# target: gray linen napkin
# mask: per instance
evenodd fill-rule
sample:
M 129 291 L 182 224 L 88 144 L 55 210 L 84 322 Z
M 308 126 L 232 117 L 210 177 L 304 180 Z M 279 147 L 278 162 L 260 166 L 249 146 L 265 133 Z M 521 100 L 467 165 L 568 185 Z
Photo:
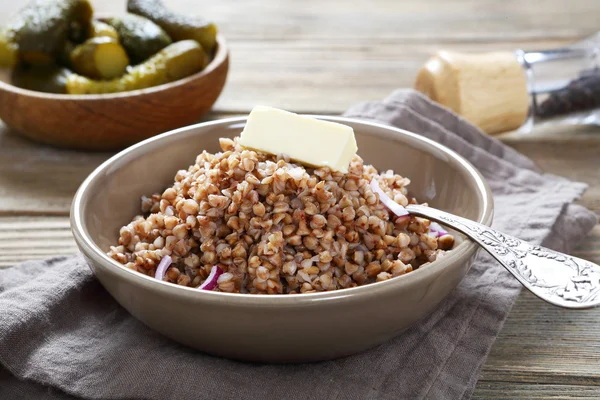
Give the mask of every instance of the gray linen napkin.
M 475 386 L 480 369 L 521 287 L 507 272 L 484 253 L 480 253 L 468 276 L 433 313 L 396 338 L 376 348 L 357 355 L 326 362 L 285 366 L 243 363 L 210 356 L 179 345 L 151 331 L 124 311 L 103 289 L 86 266 L 81 256 L 64 257 L 28 262 L 0 272 L 0 365 L 0 398 L 71 399 L 238 399 L 284 398 L 289 399 L 469 399 Z M 442 143 L 466 157 L 485 175 L 494 193 L 496 209 L 494 227 L 523 239 L 568 252 L 596 223 L 595 215 L 572 202 L 586 189 L 584 184 L 537 172 L 529 159 L 484 134 L 454 114 L 413 91 L 401 90 L 381 102 L 370 102 L 351 107 L 346 116 L 376 120 L 416 132 Z

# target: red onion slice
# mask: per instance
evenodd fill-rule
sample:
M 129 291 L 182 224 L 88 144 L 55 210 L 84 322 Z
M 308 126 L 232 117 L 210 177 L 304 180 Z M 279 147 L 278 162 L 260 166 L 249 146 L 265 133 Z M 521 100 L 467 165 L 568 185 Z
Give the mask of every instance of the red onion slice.
M 404 207 L 393 200 L 385 193 L 381 189 L 375 177 L 370 181 L 370 185 L 374 193 L 377 193 L 381 202 L 391 211 L 396 215 L 400 217 L 409 215 L 409 213 Z
M 155 279 L 162 280 L 163 280 L 165 273 L 167 269 L 171 264 L 172 262 L 172 258 L 168 255 L 162 257 L 161 261 L 160 261 L 155 273 Z
M 430 222 L 429 228 L 431 232 L 436 233 L 438 237 L 439 236 L 447 235 L 448 233 L 442 226 L 435 222 Z
M 209 275 L 205 281 L 198 287 L 198 289 L 203 290 L 212 290 L 217 286 L 217 282 L 218 278 L 223 272 L 221 268 L 216 265 L 214 265 L 211 269 L 211 271 Z

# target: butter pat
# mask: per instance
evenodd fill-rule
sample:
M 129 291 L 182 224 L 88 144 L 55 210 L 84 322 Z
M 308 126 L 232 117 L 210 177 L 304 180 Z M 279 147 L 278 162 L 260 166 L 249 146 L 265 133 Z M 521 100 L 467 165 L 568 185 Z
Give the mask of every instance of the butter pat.
M 239 143 L 245 147 L 275 155 L 280 154 L 285 154 L 295 161 L 314 167 L 328 167 L 333 170 L 347 173 L 349 164 L 357 150 L 357 146 L 353 129 L 345 125 L 316 119 L 274 108 L 263 106 L 256 106 L 251 112 L 241 136 Z

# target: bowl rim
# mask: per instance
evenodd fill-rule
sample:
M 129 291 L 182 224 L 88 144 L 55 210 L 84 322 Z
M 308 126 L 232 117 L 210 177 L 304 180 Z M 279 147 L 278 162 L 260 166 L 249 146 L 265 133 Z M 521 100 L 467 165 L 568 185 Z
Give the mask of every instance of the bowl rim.
M 147 88 L 115 93 L 93 94 L 59 94 L 40 92 L 32 90 L 20 88 L 4 81 L 0 80 L 0 90 L 14 93 L 23 96 L 32 98 L 49 99 L 59 101 L 94 101 L 111 100 L 148 95 L 161 91 L 182 86 L 194 81 L 205 77 L 211 74 L 228 61 L 229 56 L 226 41 L 222 34 L 217 34 L 217 43 L 215 55 L 208 65 L 201 71 L 186 77 L 178 80 Z
M 70 222 L 72 233 L 79 248 L 86 258 L 118 279 L 123 279 L 133 284 L 137 284 L 165 295 L 183 297 L 188 300 L 205 303 L 234 305 L 244 307 L 294 307 L 300 304 L 308 306 L 332 302 L 347 301 L 357 297 L 366 298 L 380 295 L 384 292 L 400 290 L 404 286 L 412 284 L 416 280 L 424 280 L 427 275 L 435 274 L 440 270 L 461 259 L 468 260 L 480 248 L 477 244 L 467 238 L 460 244 L 441 259 L 433 262 L 425 268 L 420 268 L 410 273 L 388 280 L 351 288 L 329 291 L 295 295 L 279 294 L 249 294 L 202 291 L 195 288 L 185 287 L 162 281 L 126 268 L 121 264 L 106 255 L 87 233 L 82 212 L 82 205 L 90 194 L 86 192 L 94 181 L 100 178 L 102 173 L 133 153 L 154 142 L 158 142 L 180 133 L 217 125 L 227 125 L 244 124 L 247 116 L 213 120 L 172 130 L 137 143 L 116 154 L 97 167 L 81 184 L 72 201 L 70 212 Z M 449 157 L 448 161 L 459 164 L 474 181 L 483 203 L 482 212 L 478 220 L 482 224 L 491 225 L 493 214 L 493 199 L 491 191 L 484 177 L 470 162 L 449 148 L 423 136 L 398 128 L 380 123 L 345 117 L 303 114 L 308 116 L 333 122 L 358 124 L 408 136 L 412 140 L 433 148 Z

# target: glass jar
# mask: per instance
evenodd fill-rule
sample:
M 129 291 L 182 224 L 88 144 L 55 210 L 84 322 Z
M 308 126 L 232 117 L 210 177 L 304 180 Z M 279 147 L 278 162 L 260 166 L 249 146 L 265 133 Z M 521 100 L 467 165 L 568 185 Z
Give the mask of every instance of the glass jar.
M 563 48 L 538 51 L 524 51 L 471 54 L 443 51 L 430 58 L 418 73 L 415 88 L 439 103 L 453 110 L 484 131 L 491 134 L 515 130 L 526 132 L 538 123 L 569 124 L 591 124 L 600 125 L 600 32 L 583 40 Z
M 600 125 L 600 69 L 600 32 L 572 45 L 563 48 L 540 51 L 526 51 L 518 50 L 515 55 L 525 70 L 527 78 L 527 89 L 530 96 L 530 124 L 538 123 L 546 120 L 553 119 L 555 123 L 575 123 Z

